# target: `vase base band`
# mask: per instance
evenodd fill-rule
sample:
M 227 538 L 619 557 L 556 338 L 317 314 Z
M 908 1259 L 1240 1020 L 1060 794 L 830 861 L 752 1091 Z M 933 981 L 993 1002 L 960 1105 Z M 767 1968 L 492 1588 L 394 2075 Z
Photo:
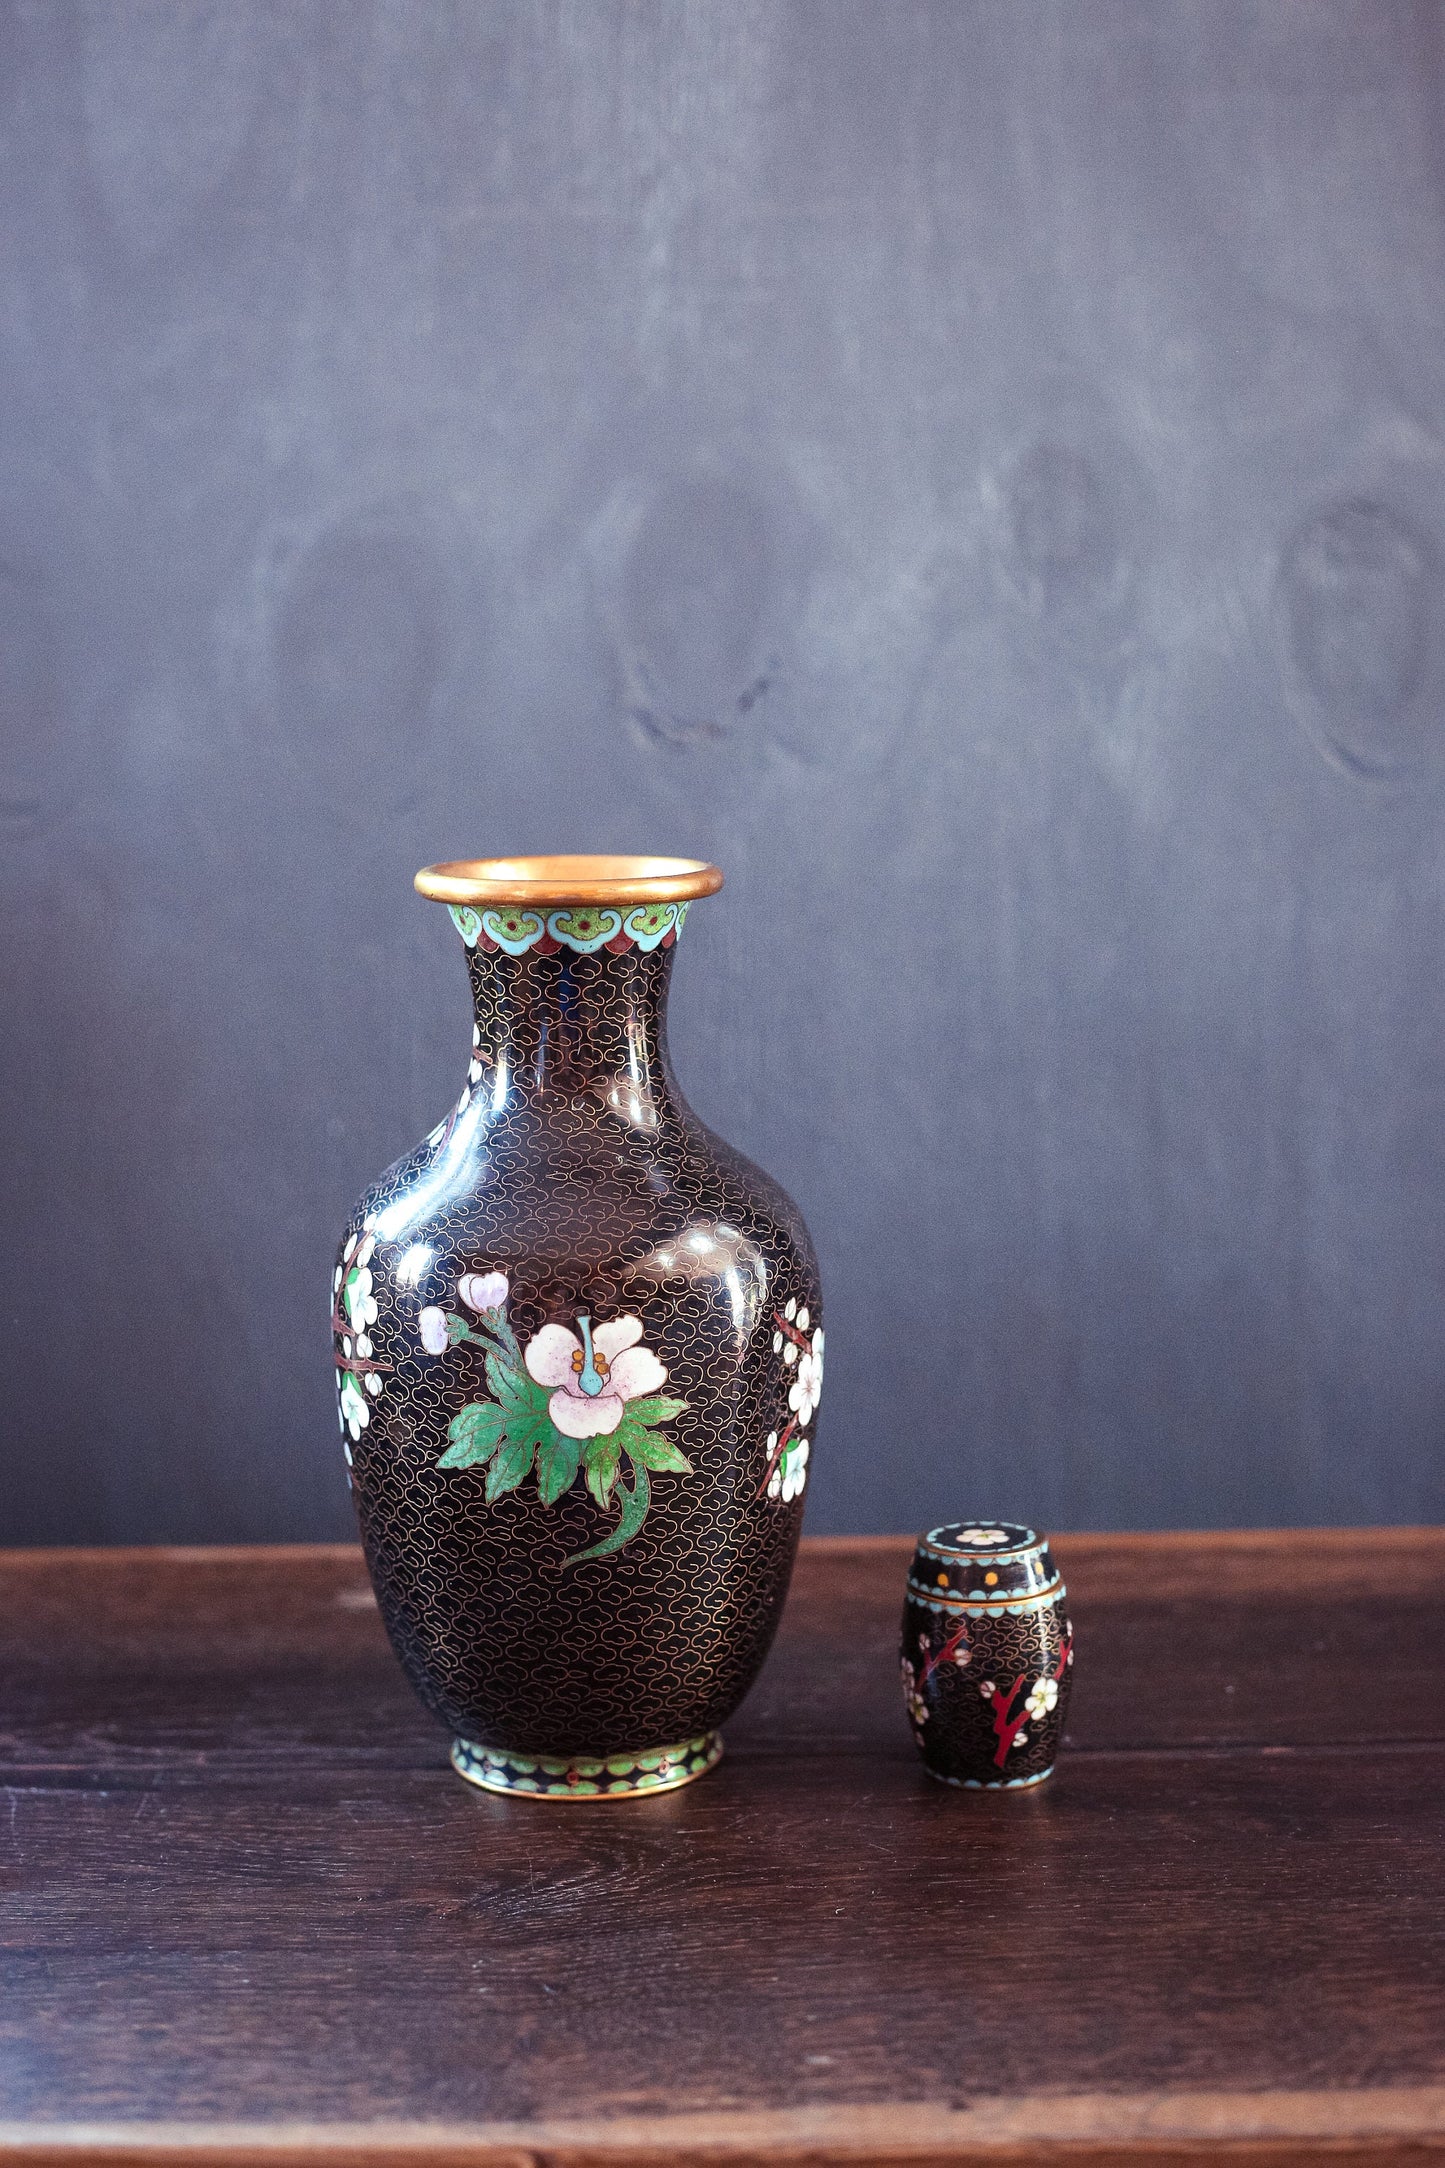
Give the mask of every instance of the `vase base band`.
M 581 1799 L 608 1800 L 644 1797 L 682 1787 L 708 1772 L 721 1757 L 724 1742 L 715 1731 L 670 1746 L 604 1757 L 523 1755 L 480 1746 L 458 1737 L 452 1744 L 451 1761 L 458 1774 L 470 1783 L 488 1791 L 551 1801 Z
M 952 1788 L 1003 1790 L 1030 1788 L 1040 1784 L 1054 1773 L 1054 1765 L 1027 1777 L 1009 1779 L 987 1780 L 946 1776 L 925 1763 L 925 1772 L 937 1782 Z

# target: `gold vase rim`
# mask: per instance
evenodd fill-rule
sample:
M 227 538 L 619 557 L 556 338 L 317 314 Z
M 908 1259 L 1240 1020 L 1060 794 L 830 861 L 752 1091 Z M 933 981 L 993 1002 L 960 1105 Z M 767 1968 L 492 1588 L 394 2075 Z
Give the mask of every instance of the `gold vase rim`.
M 692 900 L 716 893 L 723 885 L 723 873 L 704 861 L 672 857 L 562 854 L 444 862 L 421 869 L 415 876 L 415 889 L 424 897 L 453 905 L 497 904 L 580 905 L 649 904 Z

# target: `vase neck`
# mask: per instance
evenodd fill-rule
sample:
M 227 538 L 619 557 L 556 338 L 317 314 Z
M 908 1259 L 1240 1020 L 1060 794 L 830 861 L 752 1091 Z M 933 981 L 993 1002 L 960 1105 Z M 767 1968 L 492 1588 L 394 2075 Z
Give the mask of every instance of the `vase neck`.
M 633 1126 L 651 1130 L 674 1092 L 666 1045 L 666 1007 L 675 938 L 686 906 L 670 906 L 632 915 L 639 923 L 630 935 L 612 912 L 572 910 L 545 915 L 501 908 L 484 914 L 453 911 L 467 946 L 474 1014 L 471 1086 L 498 1114 L 521 1103 L 554 1101 L 582 1094 L 601 1101 Z

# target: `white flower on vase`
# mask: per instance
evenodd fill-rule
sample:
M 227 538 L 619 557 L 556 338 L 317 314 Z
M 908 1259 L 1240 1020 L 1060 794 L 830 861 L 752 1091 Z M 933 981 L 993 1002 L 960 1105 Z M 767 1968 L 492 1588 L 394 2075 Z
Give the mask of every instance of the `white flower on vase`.
M 581 1439 L 610 1434 L 619 1427 L 627 1401 L 659 1391 L 669 1375 L 654 1353 L 640 1344 L 644 1325 L 636 1315 L 613 1320 L 591 1329 L 590 1320 L 579 1317 L 583 1338 L 558 1323 L 546 1325 L 529 1341 L 524 1354 L 525 1367 L 536 1382 L 553 1388 L 548 1403 L 549 1420 L 566 1436 Z
M 427 1352 L 434 1355 L 444 1353 L 449 1341 L 446 1314 L 440 1307 L 429 1305 L 421 1310 L 418 1317 L 418 1332 L 423 1346 Z
M 1039 1678 L 1032 1686 L 1025 1704 L 1027 1715 L 1036 1721 L 1042 1720 L 1057 1704 L 1059 1693 L 1058 1684 L 1051 1678 Z
M 378 1310 L 373 1290 L 373 1278 L 368 1264 L 358 1259 L 352 1263 L 345 1276 L 342 1291 L 342 1305 L 353 1332 L 360 1333 L 377 1318 Z M 368 1242 L 367 1253 L 369 1257 L 371 1247 Z
M 903 1657 L 900 1664 L 905 1703 L 909 1717 L 915 1727 L 920 1726 L 929 1719 L 929 1710 L 920 1690 L 920 1681 L 907 1657 Z
M 797 1362 L 797 1373 L 789 1389 L 788 1404 L 800 1429 L 809 1423 L 820 1401 L 823 1380 L 824 1334 L 821 1327 L 813 1332 L 811 1347 Z M 800 1315 L 800 1319 L 808 1315 L 805 1309 Z M 796 1353 L 790 1342 L 789 1353 Z
M 339 1401 L 341 1419 L 352 1440 L 357 1442 L 370 1420 L 370 1406 L 356 1376 L 350 1372 L 344 1372 L 340 1380 Z
M 806 1485 L 810 1448 L 806 1438 L 798 1438 L 786 1447 L 778 1457 L 768 1481 L 767 1494 L 772 1499 L 787 1503 L 802 1493 Z M 774 1432 L 768 1436 L 767 1450 L 770 1460 L 777 1450 L 778 1434 Z

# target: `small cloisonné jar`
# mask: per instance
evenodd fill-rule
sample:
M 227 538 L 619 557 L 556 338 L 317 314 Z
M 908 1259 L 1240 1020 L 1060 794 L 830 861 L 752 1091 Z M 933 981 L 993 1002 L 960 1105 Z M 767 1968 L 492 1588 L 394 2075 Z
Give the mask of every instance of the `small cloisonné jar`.
M 943 1525 L 919 1539 L 909 1575 L 903 1620 L 901 1666 L 905 1702 L 914 1737 L 929 1773 L 943 1783 L 966 1788 L 1020 1788 L 1037 1784 L 1051 1773 L 1066 1718 L 1075 1639 L 1066 1611 L 1067 1592 L 1044 1539 L 1031 1528 L 985 1520 Z

